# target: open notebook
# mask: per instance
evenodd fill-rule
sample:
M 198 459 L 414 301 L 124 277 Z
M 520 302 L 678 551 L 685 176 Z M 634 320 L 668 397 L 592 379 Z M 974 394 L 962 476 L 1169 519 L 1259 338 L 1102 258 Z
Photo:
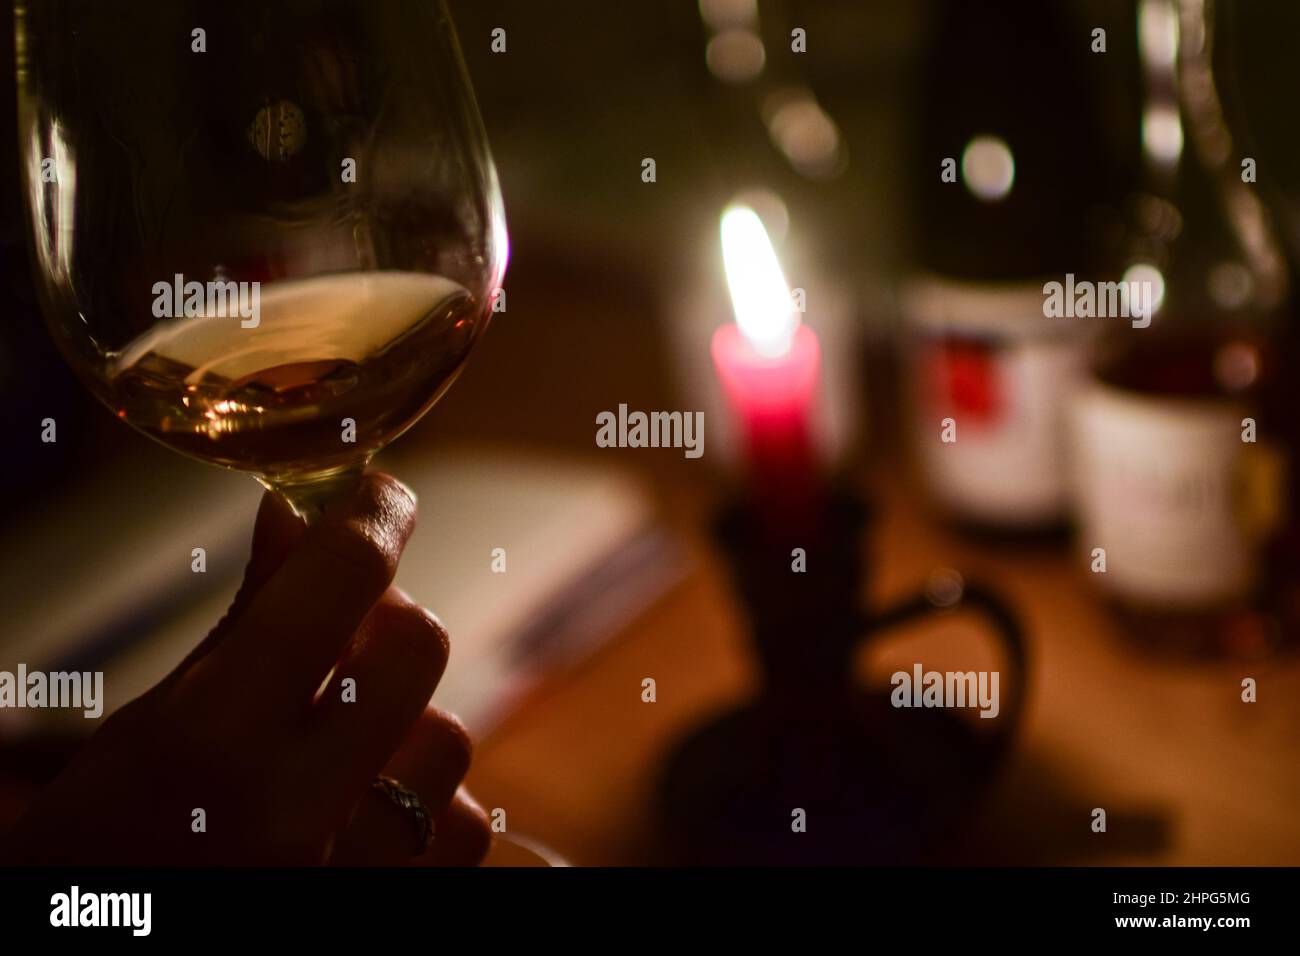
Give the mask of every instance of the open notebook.
M 437 613 L 452 634 L 452 658 L 433 702 L 460 715 L 475 733 L 486 732 L 520 692 L 555 668 L 591 650 L 680 577 L 684 554 L 654 522 L 649 501 L 636 482 L 619 472 L 563 459 L 486 450 L 462 450 L 420 467 L 406 460 L 394 469 L 419 496 L 420 520 L 402 562 L 396 583 Z M 235 591 L 245 562 L 260 490 L 250 479 L 209 469 L 166 454 L 152 467 L 112 476 L 7 534 L 0 572 L 9 621 L 0 640 L 0 670 L 14 671 L 21 661 L 31 670 L 103 670 L 105 714 L 146 690 L 173 667 L 221 616 Z M 2 710 L 0 728 L 10 734 L 72 720 L 93 727 L 75 711 Z M 193 573 L 191 552 L 204 547 L 208 571 Z M 494 549 L 504 549 L 505 573 L 494 571 Z

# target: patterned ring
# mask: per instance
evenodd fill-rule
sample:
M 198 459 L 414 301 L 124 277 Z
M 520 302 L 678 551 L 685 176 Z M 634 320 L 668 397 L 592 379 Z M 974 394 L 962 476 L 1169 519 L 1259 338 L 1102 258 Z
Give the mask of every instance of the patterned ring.
M 415 856 L 422 855 L 432 843 L 434 838 L 434 825 L 431 817 L 418 794 L 404 786 L 394 778 L 380 775 L 372 782 L 371 787 L 381 792 L 393 803 L 408 814 L 415 826 L 418 840 Z

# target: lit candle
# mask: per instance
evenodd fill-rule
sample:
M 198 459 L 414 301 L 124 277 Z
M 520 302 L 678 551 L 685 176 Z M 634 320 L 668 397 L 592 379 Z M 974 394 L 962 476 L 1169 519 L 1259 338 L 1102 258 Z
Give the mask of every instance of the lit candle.
M 814 517 L 819 489 L 812 425 L 820 371 L 820 345 L 814 332 L 800 321 L 777 257 L 761 220 L 749 206 L 732 206 L 725 211 L 720 224 L 723 256 L 736 322 L 717 329 L 711 343 L 712 359 L 743 436 L 756 502 L 774 525 L 785 529 L 804 526 Z

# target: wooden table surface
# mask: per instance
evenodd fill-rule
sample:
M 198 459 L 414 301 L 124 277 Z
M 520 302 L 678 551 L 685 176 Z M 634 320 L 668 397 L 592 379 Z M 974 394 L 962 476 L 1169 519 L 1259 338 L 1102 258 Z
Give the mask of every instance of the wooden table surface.
M 900 480 L 875 481 L 878 515 L 866 545 L 875 567 L 870 597 L 880 603 L 914 590 L 936 566 L 950 566 L 996 587 L 1021 613 L 1030 645 L 1028 699 L 1018 745 L 976 826 L 944 858 L 969 863 L 1272 865 L 1300 863 L 1300 661 L 1293 656 L 1253 662 L 1187 662 L 1155 656 L 1120 638 L 1067 549 L 991 549 L 955 535 L 930 518 Z M 576 864 L 609 865 L 648 863 L 658 858 L 651 808 L 659 767 L 678 739 L 709 716 L 748 695 L 753 681 L 743 622 L 718 557 L 697 529 L 705 504 L 698 491 L 676 487 L 665 494 L 666 509 L 686 541 L 694 565 L 685 582 L 655 604 L 592 658 L 552 681 L 479 746 L 468 783 L 487 808 L 505 808 L 508 831 L 534 837 Z M 917 660 L 937 669 L 997 668 L 997 654 L 978 638 L 979 625 L 955 615 L 902 632 L 863 661 L 863 678 L 884 681 L 895 665 Z M 1104 835 L 1091 830 L 1092 807 L 1105 807 L 1109 824 Z M 1258 680 L 1258 703 L 1241 702 L 1241 679 Z M 648 676 L 657 682 L 657 701 L 642 702 L 640 684 Z

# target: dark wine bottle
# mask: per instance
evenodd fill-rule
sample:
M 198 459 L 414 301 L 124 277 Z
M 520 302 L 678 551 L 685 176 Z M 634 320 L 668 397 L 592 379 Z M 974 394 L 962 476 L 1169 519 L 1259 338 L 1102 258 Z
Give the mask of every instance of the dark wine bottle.
M 1150 284 L 1153 311 L 1149 325 L 1111 323 L 1098 351 L 1091 378 L 1075 405 L 1079 544 L 1094 579 L 1122 619 L 1125 631 L 1144 643 L 1186 651 L 1256 655 L 1278 643 L 1285 629 L 1277 565 L 1269 560 L 1286 534 L 1287 438 L 1278 398 L 1288 386 L 1281 338 L 1292 283 L 1277 220 L 1258 181 L 1257 163 L 1239 147 L 1244 131 L 1227 95 L 1233 52 L 1223 11 L 1201 0 L 1140 0 L 1136 7 L 1138 47 L 1144 75 L 1141 150 L 1143 181 L 1126 202 L 1125 277 Z
M 913 166 L 916 171 L 914 268 L 901 293 L 905 323 L 904 372 L 915 450 L 931 496 L 942 512 L 962 526 L 992 532 L 1034 532 L 1064 527 L 1069 503 L 1065 402 L 1071 388 L 1085 377 L 1094 324 L 1047 318 L 1044 285 L 1094 279 L 1103 273 L 1098 235 L 1118 220 L 1117 151 L 1102 115 L 1133 109 L 1129 103 L 1104 99 L 1119 57 L 1097 50 L 1092 24 L 1071 20 L 1064 5 L 1033 0 L 949 1 L 938 4 L 921 81 Z

